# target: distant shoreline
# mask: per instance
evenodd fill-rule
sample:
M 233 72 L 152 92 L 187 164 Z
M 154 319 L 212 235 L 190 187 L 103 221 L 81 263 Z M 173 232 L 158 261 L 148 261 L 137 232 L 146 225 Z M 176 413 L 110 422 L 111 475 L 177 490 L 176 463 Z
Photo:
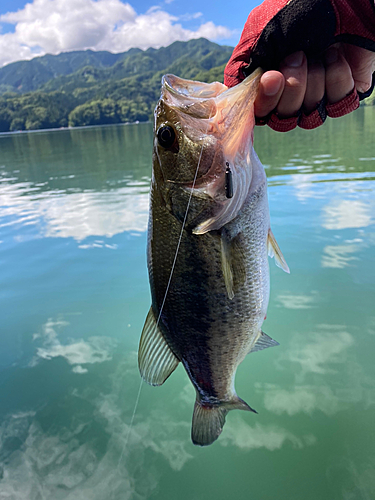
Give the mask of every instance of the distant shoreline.
M 36 133 L 47 132 L 52 132 L 67 131 L 83 129 L 88 129 L 108 127 L 136 125 L 148 124 L 153 123 L 149 120 L 147 121 L 140 121 L 119 123 L 107 124 L 102 124 L 81 126 L 71 127 L 47 128 L 43 129 L 21 130 L 4 132 L 0 132 L 0 136 L 4 136 L 13 135 Z

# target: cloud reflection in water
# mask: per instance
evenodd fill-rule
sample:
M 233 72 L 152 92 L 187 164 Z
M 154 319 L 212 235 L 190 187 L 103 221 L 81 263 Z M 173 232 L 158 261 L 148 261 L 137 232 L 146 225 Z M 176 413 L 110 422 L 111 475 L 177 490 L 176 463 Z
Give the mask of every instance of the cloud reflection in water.
M 327 325 L 323 324 L 317 326 L 318 331 L 305 336 L 294 336 L 287 351 L 279 358 L 282 364 L 291 362 L 294 366 L 293 370 L 295 381 L 291 388 L 282 387 L 275 384 L 256 384 L 257 390 L 264 393 L 264 404 L 265 408 L 278 414 L 286 413 L 291 416 L 301 412 L 310 414 L 318 410 L 330 416 L 345 406 L 345 402 L 352 399 L 351 393 L 353 390 L 358 393 L 358 389 L 355 385 L 355 380 L 349 374 L 355 364 L 353 360 L 349 360 L 350 350 L 354 343 L 354 337 L 345 331 L 345 327 L 340 325 Z M 338 365 L 346 363 L 348 376 L 351 381 L 351 387 L 343 386 L 336 381 L 331 384 L 327 384 L 327 375 L 333 377 L 338 372 L 334 365 Z
M 128 186 L 106 191 L 85 191 L 77 193 L 67 193 L 63 191 L 52 191 L 33 193 L 35 189 L 31 183 L 8 184 L 3 182 L 0 186 L 1 210 L 0 227 L 12 225 L 32 225 L 37 227 L 39 237 L 48 237 L 73 238 L 79 242 L 90 236 L 100 236 L 111 237 L 124 231 L 137 231 L 144 232 L 147 227 L 149 198 L 148 193 L 148 184 L 143 182 L 136 186 Z
M 372 215 L 372 206 L 361 201 L 357 200 L 338 199 L 325 206 L 323 210 L 323 228 L 330 230 L 337 230 L 349 228 L 357 228 L 366 227 L 375 222 Z
M 308 373 L 325 374 L 335 372 L 331 365 L 342 363 L 346 360 L 348 353 L 348 348 L 352 346 L 354 342 L 352 335 L 345 331 L 345 327 L 338 325 L 323 325 L 318 325 L 319 331 L 309 335 L 310 339 L 295 337 L 289 350 L 285 356 L 289 361 L 300 365 L 301 374 L 304 375 Z
M 190 422 L 178 420 L 156 408 L 143 417 L 141 412 L 137 412 L 133 427 L 129 429 L 130 415 L 135 402 L 133 389 L 140 383 L 136 362 L 136 352 L 130 352 L 114 359 L 114 350 L 107 338 L 82 340 L 65 345 L 58 340 L 58 330 L 68 326 L 67 322 L 60 318 L 54 321 L 50 319 L 44 326 L 42 334 L 35 336 L 35 341 L 43 342 L 43 348 L 38 348 L 36 359 L 28 368 L 27 383 L 34 383 L 36 368 L 40 374 L 49 374 L 60 357 L 77 368 L 82 364 L 90 367 L 85 377 L 70 378 L 66 376 L 66 366 L 60 374 L 66 386 L 61 396 L 59 389 L 53 398 L 48 397 L 40 408 L 27 412 L 10 414 L 3 419 L 0 428 L 0 492 L 0 498 L 36 500 L 55 498 L 70 500 L 101 500 L 109 498 L 134 499 L 147 499 L 158 484 L 159 476 L 152 464 L 161 460 L 173 470 L 180 471 L 193 456 L 188 450 L 191 445 L 188 439 Z M 88 382 L 81 384 L 81 380 L 100 380 L 100 386 L 90 386 Z M 91 373 L 97 378 L 86 379 Z M 77 387 L 72 387 L 72 381 L 76 380 Z M 58 385 L 57 377 L 52 383 Z
M 37 348 L 36 353 L 30 364 L 31 367 L 35 366 L 42 359 L 49 360 L 53 358 L 60 357 L 65 358 L 70 365 L 73 365 L 73 372 L 82 374 L 87 372 L 87 368 L 83 368 L 82 365 L 97 363 L 101 363 L 112 359 L 111 351 L 113 350 L 115 343 L 114 339 L 107 337 L 91 337 L 86 340 L 80 339 L 63 345 L 58 338 L 57 329 L 69 325 L 69 323 L 60 319 L 56 321 L 50 318 L 42 328 L 42 334 L 34 334 L 33 339 L 42 341 L 42 346 Z
M 354 261 L 358 260 L 358 258 L 352 255 L 359 250 L 358 246 L 352 245 L 342 244 L 344 245 L 328 245 L 324 247 L 321 262 L 322 268 L 331 268 L 342 269 L 350 265 Z
M 289 309 L 309 309 L 317 306 L 313 304 L 317 301 L 319 295 L 317 291 L 312 291 L 311 295 L 293 294 L 287 293 L 281 294 L 277 296 L 277 300 L 279 303 L 276 307 L 283 307 Z
M 296 448 L 302 448 L 307 445 L 311 445 L 315 443 L 315 438 L 311 434 L 300 437 L 298 437 L 289 431 L 280 427 L 263 425 L 256 423 L 253 428 L 243 420 L 237 417 L 232 417 L 234 418 L 227 421 L 225 431 L 220 438 L 220 444 L 223 446 L 233 445 L 241 449 L 246 450 L 262 448 L 272 451 L 279 449 L 288 441 Z
M 264 404 L 266 409 L 277 414 L 286 413 L 291 416 L 301 412 L 310 414 L 317 409 L 328 415 L 335 413 L 339 407 L 339 398 L 333 392 L 331 388 L 327 386 L 305 385 L 296 385 L 292 390 L 283 389 L 269 384 L 266 389 L 264 400 Z

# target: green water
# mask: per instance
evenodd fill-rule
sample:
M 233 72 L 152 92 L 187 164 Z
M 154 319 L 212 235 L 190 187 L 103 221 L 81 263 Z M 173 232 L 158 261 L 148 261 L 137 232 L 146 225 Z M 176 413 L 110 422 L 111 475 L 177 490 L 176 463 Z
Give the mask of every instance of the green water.
M 271 262 L 271 298 L 264 330 L 279 342 L 281 346 L 249 355 L 237 371 L 236 392 L 260 413 L 230 412 L 221 438 L 209 448 L 195 448 L 189 440 L 194 391 L 181 366 L 160 389 L 142 385 L 131 433 L 129 428 L 140 385 L 136 356 L 139 337 L 150 302 L 145 256 L 148 195 L 151 167 L 152 128 L 150 124 L 6 135 L 0 138 L 0 500 L 68 500 L 185 499 L 369 500 L 375 497 L 375 265 L 375 109 L 365 108 L 341 120 L 331 120 L 315 131 L 278 134 L 265 128 L 256 129 L 256 149 L 267 170 L 272 228 L 292 272 L 287 276 Z

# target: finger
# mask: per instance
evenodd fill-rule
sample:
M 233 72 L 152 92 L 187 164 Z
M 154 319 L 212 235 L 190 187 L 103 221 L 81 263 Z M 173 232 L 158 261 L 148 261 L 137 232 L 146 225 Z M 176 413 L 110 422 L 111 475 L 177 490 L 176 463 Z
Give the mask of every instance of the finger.
M 351 68 L 352 74 L 357 91 L 364 93 L 370 88 L 372 81 L 372 74 L 375 70 L 375 53 L 360 47 L 348 44 L 343 44 L 343 46 L 345 57 Z
M 307 62 L 305 54 L 301 51 L 300 51 L 288 56 L 281 65 L 280 70 L 284 76 L 285 80 L 285 87 L 277 108 L 278 114 L 283 117 L 290 117 L 296 115 L 302 106 L 306 90 L 307 80 Z
M 307 82 L 306 91 L 303 103 L 303 107 L 306 114 L 310 113 L 317 108 L 318 104 L 320 103 L 324 96 L 325 88 L 325 69 L 323 64 L 319 61 L 320 62 L 308 62 Z
M 276 108 L 283 91 L 285 83 L 283 75 L 279 72 L 275 71 L 268 71 L 262 75 L 260 82 L 258 94 L 254 104 L 254 108 L 255 116 L 262 118 L 266 116 Z
M 325 57 L 326 85 L 327 102 L 331 104 L 338 102 L 348 95 L 352 90 L 354 86 L 354 82 L 351 69 L 348 63 L 341 52 L 337 47 L 331 46 L 326 52 Z

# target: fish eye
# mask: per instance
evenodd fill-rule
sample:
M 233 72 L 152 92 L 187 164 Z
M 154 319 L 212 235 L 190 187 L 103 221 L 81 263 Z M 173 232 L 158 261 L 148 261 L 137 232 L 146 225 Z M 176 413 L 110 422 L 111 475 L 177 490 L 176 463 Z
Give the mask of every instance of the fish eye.
M 163 125 L 158 129 L 157 134 L 157 136 L 159 144 L 164 148 L 167 149 L 171 148 L 175 142 L 176 137 L 176 133 L 173 127 L 169 125 Z

